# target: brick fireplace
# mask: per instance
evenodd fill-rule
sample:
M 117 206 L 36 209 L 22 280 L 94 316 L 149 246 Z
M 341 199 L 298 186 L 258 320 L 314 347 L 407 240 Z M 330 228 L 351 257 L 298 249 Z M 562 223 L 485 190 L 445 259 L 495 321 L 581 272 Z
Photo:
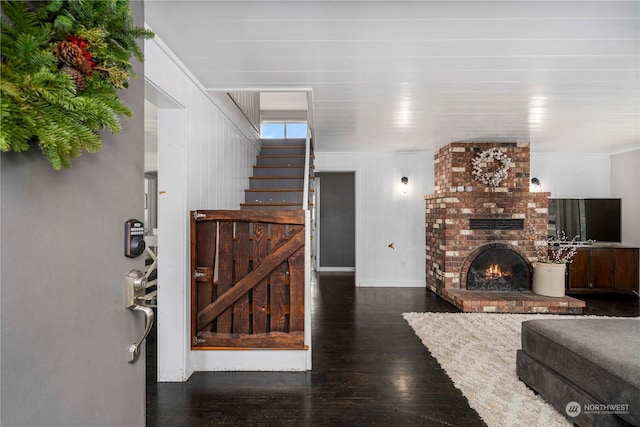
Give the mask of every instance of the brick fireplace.
M 531 262 L 535 260 L 534 242 L 529 232 L 533 229 L 538 236 L 546 236 L 548 219 L 548 199 L 550 193 L 529 191 L 530 173 L 530 143 L 492 142 L 454 142 L 438 150 L 435 155 L 435 183 L 434 194 L 426 196 L 426 283 L 428 288 L 465 311 L 540 312 L 559 312 L 580 313 L 585 303 L 569 297 L 548 299 L 529 292 L 532 271 Z M 515 260 L 521 260 L 518 272 L 519 282 L 510 288 L 505 284 L 515 276 L 511 271 L 505 279 L 484 279 L 489 282 L 498 283 L 498 287 L 487 287 L 483 280 L 479 290 L 466 289 L 470 274 L 477 275 L 477 271 L 471 267 L 477 257 L 489 249 L 496 249 L 497 259 L 502 260 L 512 251 Z M 496 148 L 507 155 L 511 162 L 506 178 L 496 187 L 476 181 L 472 174 L 472 160 L 480 153 L 491 148 Z M 501 165 L 495 160 L 489 160 L 481 164 L 483 171 L 490 172 Z

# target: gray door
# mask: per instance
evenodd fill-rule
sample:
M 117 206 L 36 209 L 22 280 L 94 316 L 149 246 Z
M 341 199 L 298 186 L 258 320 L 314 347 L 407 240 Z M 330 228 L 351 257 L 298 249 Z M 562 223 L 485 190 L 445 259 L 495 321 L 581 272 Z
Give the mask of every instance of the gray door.
M 36 148 L 25 154 L 2 154 L 0 165 L 1 205 L 0 257 L 1 277 L 1 402 L 0 425 L 7 426 L 141 426 L 145 420 L 145 376 L 144 355 L 134 364 L 128 364 L 128 347 L 143 334 L 144 322 L 142 314 L 124 308 L 124 277 L 132 269 L 144 269 L 143 257 L 132 259 L 124 257 L 123 229 L 126 219 L 143 217 L 143 138 L 143 68 L 136 69 L 139 76 L 121 96 L 134 111 L 134 118 L 122 118 L 123 131 L 115 135 L 104 133 L 101 152 L 94 154 L 85 154 L 74 162 L 70 170 L 53 171 Z M 131 2 L 137 13 L 142 11 L 141 2 Z
M 355 177 L 353 172 L 339 172 L 326 173 L 316 173 L 320 181 L 319 202 L 319 271 L 353 271 L 355 267 Z

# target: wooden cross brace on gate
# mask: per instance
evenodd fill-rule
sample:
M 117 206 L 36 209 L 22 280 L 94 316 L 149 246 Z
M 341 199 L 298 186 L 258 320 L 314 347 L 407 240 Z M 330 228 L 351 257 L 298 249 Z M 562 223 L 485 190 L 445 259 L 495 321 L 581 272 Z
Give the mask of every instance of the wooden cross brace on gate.
M 304 246 L 305 234 L 304 229 L 297 233 L 288 241 L 265 257 L 261 263 L 213 302 L 200 311 L 197 316 L 197 329 L 201 329 L 211 322 L 244 295 L 257 285 L 281 264 L 285 261 L 297 251 Z

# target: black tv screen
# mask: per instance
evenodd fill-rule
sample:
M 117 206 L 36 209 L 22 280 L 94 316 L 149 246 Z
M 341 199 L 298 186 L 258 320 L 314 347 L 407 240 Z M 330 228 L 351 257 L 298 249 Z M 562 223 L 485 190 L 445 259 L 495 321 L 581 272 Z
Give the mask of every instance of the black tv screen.
M 576 236 L 578 241 L 592 240 L 603 242 L 621 242 L 621 199 L 596 199 L 578 198 L 568 199 L 550 198 L 549 203 L 549 222 L 548 233 L 550 237 L 557 237 L 563 231 L 569 240 Z

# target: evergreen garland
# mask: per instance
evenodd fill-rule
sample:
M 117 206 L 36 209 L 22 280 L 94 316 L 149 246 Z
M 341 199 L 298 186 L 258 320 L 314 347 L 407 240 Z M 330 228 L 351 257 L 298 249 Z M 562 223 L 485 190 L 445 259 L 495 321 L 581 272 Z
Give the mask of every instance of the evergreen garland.
M 30 2 L 11 0 L 2 0 L 0 88 L 0 149 L 4 152 L 22 152 L 38 145 L 55 170 L 71 167 L 71 160 L 81 155 L 83 151 L 96 152 L 100 149 L 99 129 L 108 129 L 114 133 L 121 131 L 119 116 L 132 116 L 132 110 L 118 98 L 118 90 L 127 87 L 129 78 L 137 78 L 130 60 L 132 56 L 143 62 L 143 54 L 135 40 L 154 37 L 153 32 L 135 26 L 128 0 L 54 0 Z

